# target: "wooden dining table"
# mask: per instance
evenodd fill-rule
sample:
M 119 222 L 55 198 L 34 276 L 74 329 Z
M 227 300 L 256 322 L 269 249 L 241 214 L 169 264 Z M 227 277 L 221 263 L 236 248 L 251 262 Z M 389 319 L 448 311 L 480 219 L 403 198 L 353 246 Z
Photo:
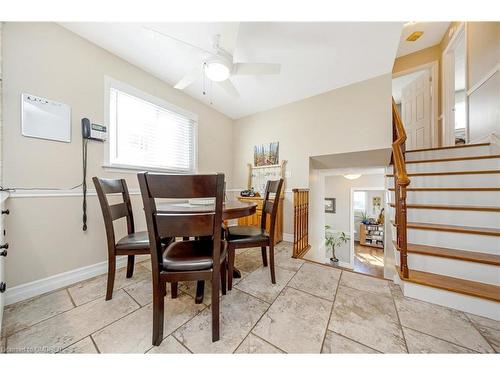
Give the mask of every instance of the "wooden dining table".
M 192 203 L 188 201 L 165 202 L 157 203 L 157 212 L 170 214 L 175 213 L 195 213 L 210 212 L 214 210 L 214 204 L 206 204 Z M 229 200 L 223 203 L 223 212 L 222 217 L 224 221 L 231 220 L 253 215 L 256 211 L 257 205 L 255 202 L 243 202 L 236 200 Z M 204 280 L 197 281 L 196 302 L 198 303 L 202 303 L 204 292 Z M 241 272 L 236 268 L 234 268 L 233 275 L 234 278 L 241 278 Z

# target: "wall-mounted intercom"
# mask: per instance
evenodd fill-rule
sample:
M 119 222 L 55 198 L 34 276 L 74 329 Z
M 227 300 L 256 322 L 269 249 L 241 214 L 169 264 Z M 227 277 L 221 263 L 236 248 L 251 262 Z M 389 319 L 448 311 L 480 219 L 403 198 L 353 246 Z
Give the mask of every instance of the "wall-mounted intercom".
M 92 123 L 88 118 L 82 118 L 82 137 L 85 139 L 100 141 L 102 142 L 106 140 L 107 128 L 102 125 Z

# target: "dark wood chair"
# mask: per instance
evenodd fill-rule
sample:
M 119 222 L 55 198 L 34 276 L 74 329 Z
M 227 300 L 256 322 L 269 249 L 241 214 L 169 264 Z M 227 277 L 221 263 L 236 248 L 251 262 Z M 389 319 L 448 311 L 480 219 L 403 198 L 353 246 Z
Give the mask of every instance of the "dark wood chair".
M 275 226 L 278 206 L 284 179 L 272 181 L 267 181 L 263 202 L 262 211 L 261 224 L 260 228 L 252 226 L 230 226 L 226 228 L 226 236 L 228 251 L 228 290 L 232 289 L 233 274 L 235 257 L 235 250 L 239 248 L 244 248 L 261 247 L 262 259 L 264 267 L 268 266 L 267 257 L 267 247 L 269 247 L 269 258 L 271 278 L 272 283 L 276 284 L 274 261 L 274 248 Z M 268 213 L 270 216 L 269 232 L 265 231 Z M 273 199 L 269 198 L 273 193 Z
M 99 200 L 104 220 L 107 239 L 108 255 L 108 272 L 106 300 L 110 300 L 112 297 L 115 277 L 116 263 L 116 256 L 123 255 L 127 255 L 127 270 L 126 277 L 129 278 L 133 277 L 135 255 L 144 254 L 149 254 L 149 239 L 147 231 L 136 232 L 135 229 L 131 201 L 126 182 L 124 179 L 108 179 L 93 177 L 93 180 Z M 127 229 L 128 235 L 116 241 L 115 238 L 114 221 L 126 217 Z M 121 194 L 123 201 L 116 204 L 110 204 L 108 198 L 108 194 Z
M 219 283 L 222 282 L 222 291 L 225 295 L 227 258 L 226 242 L 221 239 L 224 184 L 224 174 L 196 175 L 166 175 L 147 173 L 138 174 L 139 182 L 144 205 L 149 235 L 153 283 L 153 345 L 160 345 L 163 338 L 164 298 L 167 282 L 212 280 L 212 341 L 219 341 Z M 168 211 L 157 207 L 155 199 L 171 198 L 176 199 L 207 198 L 215 197 L 215 204 L 212 210 L 201 209 L 188 212 L 182 211 Z M 166 247 L 162 246 L 161 237 L 186 237 L 199 239 L 174 242 Z

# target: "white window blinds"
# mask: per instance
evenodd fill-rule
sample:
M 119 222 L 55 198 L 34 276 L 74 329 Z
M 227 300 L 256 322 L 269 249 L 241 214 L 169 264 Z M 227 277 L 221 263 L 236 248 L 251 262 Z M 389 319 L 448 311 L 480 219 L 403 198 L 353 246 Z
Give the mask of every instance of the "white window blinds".
M 109 92 L 110 104 L 110 137 L 110 165 L 148 169 L 157 169 L 180 173 L 195 173 L 195 133 L 196 121 L 189 116 L 166 108 L 134 95 L 111 87 Z

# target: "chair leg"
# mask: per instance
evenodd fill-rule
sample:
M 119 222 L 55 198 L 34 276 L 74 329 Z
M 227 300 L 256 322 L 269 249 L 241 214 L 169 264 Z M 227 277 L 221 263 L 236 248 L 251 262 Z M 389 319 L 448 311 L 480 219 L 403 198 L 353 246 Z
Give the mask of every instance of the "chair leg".
M 266 267 L 268 266 L 267 257 L 267 250 L 266 252 L 267 248 L 264 246 L 262 246 L 261 249 L 262 256 L 263 266 Z
M 212 318 L 212 342 L 218 341 L 220 337 L 219 326 L 219 287 L 220 269 L 218 270 L 214 270 L 212 277 L 212 298 L 211 302 Z
M 271 241 L 269 245 L 269 256 L 270 264 L 271 280 L 273 284 L 276 284 L 275 268 L 274 263 L 274 245 L 272 241 Z
M 128 255 L 127 264 L 127 269 L 126 278 L 131 278 L 133 275 L 134 270 L 134 266 L 135 256 L 133 255 Z
M 228 251 L 227 255 L 228 259 L 228 264 L 227 277 L 228 283 L 227 288 L 228 290 L 232 290 L 233 276 L 234 265 L 235 257 L 235 249 L 231 247 L 228 247 Z
M 116 266 L 116 259 L 114 255 L 109 257 L 108 262 L 108 270 L 107 287 L 106 298 L 104 299 L 108 300 L 112 299 L 114 285 Z
M 160 281 L 158 286 L 153 285 L 153 327 L 152 344 L 155 346 L 159 346 L 163 338 L 164 309 L 164 299 L 166 284 Z
M 197 281 L 196 292 L 195 303 L 198 304 L 202 303 L 203 302 L 204 294 L 205 280 L 199 280 Z
M 173 299 L 177 298 L 178 294 L 178 282 L 172 282 L 171 285 L 171 298 Z
M 223 295 L 226 295 L 227 291 L 226 284 L 227 278 L 226 280 L 227 270 L 227 256 L 226 258 L 221 265 L 220 273 L 221 285 L 221 290 Z

